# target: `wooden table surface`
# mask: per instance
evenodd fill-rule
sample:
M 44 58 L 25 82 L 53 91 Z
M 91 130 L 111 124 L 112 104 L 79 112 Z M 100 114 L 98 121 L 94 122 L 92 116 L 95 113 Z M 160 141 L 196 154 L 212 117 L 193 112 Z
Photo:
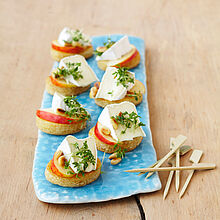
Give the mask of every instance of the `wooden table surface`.
M 218 168 L 212 171 L 197 172 L 193 177 L 192 181 L 184 197 L 180 201 L 173 184 L 166 200 L 161 199 L 168 172 L 160 173 L 162 184 L 162 190 L 154 193 L 143 194 L 109 202 L 75 205 L 54 205 L 40 202 L 35 195 L 31 176 L 35 147 L 37 140 L 37 129 L 35 125 L 35 111 L 40 105 L 44 89 L 44 81 L 50 70 L 53 63 L 49 53 L 51 40 L 55 39 L 64 26 L 83 28 L 89 35 L 98 35 L 114 33 L 120 33 L 133 35 L 144 38 L 147 52 L 148 96 L 152 134 L 154 144 L 158 157 L 162 157 L 168 150 L 170 137 L 181 133 L 188 137 L 187 143 L 195 148 L 205 151 L 201 162 L 213 162 L 220 166 L 220 42 L 220 0 L 192 0 L 178 1 L 154 0 L 148 1 L 144 0 L 110 1 L 105 0 L 87 1 L 83 0 L 73 1 L 47 1 L 43 0 L 33 1 L 26 0 L 18 1 L 0 1 L 0 47 L 1 55 L 0 92 L 1 96 L 0 133 L 1 152 L 0 157 L 0 213 L 1 219 L 142 219 L 145 215 L 147 219 L 220 219 L 220 173 Z M 182 172 L 180 186 L 181 188 L 188 172 Z M 188 155 L 183 163 L 187 164 Z M 144 213 L 140 212 L 142 206 Z

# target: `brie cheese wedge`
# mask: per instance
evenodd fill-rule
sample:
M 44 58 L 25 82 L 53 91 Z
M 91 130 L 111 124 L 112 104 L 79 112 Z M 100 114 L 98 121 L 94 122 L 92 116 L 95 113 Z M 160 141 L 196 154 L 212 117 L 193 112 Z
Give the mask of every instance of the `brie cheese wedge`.
M 61 60 L 59 64 L 59 68 L 64 67 L 62 68 L 68 69 L 67 65 L 65 64 L 70 63 L 80 63 L 82 64 L 78 67 L 80 72 L 80 74 L 84 77 L 77 80 L 74 79 L 72 75 L 69 75 L 63 78 L 65 79 L 67 83 L 71 83 L 79 87 L 83 87 L 87 86 L 93 82 L 95 81 L 99 81 L 96 75 L 92 69 L 88 64 L 86 60 L 83 56 L 79 55 L 76 55 L 72 56 L 66 57 L 62 59 Z
M 72 40 L 71 32 L 69 31 L 71 31 L 70 28 L 66 27 L 60 32 L 58 39 L 58 41 L 61 46 L 65 46 L 65 41 L 67 42 L 71 42 Z
M 64 98 L 66 97 L 56 92 L 55 93 L 53 97 L 52 104 L 52 109 L 54 112 L 55 114 L 57 111 L 57 109 L 61 109 L 65 111 L 68 111 L 69 109 L 69 108 L 64 102 Z
M 65 42 L 73 43 L 72 44 L 73 46 L 75 42 L 76 43 L 78 44 L 78 43 L 83 45 L 88 46 L 91 42 L 90 38 L 84 34 L 79 30 L 73 30 L 67 27 L 65 27 L 60 33 L 58 38 L 58 42 L 61 46 L 65 46 Z M 74 38 L 77 38 L 77 41 L 74 41 Z
M 96 58 L 97 62 L 99 60 L 113 60 L 121 58 L 124 54 L 128 53 L 132 48 L 129 42 L 128 37 L 129 36 L 125 36 L 123 37 L 115 43 L 102 54 L 101 56 L 97 56 Z
M 136 129 L 133 125 L 131 128 L 127 128 L 125 133 L 122 133 L 123 129 L 124 131 L 126 127 L 124 125 L 118 124 L 118 128 L 116 129 L 113 128 L 111 117 L 114 116 L 114 117 L 119 115 L 120 112 L 126 112 L 131 113 L 133 112 L 137 114 L 137 111 L 135 106 L 133 103 L 125 101 L 126 102 L 118 103 L 120 104 L 115 104 L 107 105 L 104 109 L 100 115 L 98 119 L 98 122 L 105 126 L 111 131 L 111 135 L 115 140 L 119 141 L 119 142 L 128 140 L 132 140 L 136 137 L 142 136 L 142 137 L 146 136 L 145 132 L 143 131 L 142 127 L 137 127 Z M 140 120 L 138 119 L 137 119 L 139 124 Z
M 127 93 L 134 85 L 134 83 L 128 83 L 127 86 L 128 86 L 127 88 L 123 86 L 123 85 L 119 83 L 118 85 L 117 81 L 117 77 L 114 77 L 116 76 L 112 74 L 115 73 L 118 69 L 119 68 L 111 67 L 107 67 L 105 74 L 103 76 L 101 83 L 95 98 L 101 98 L 112 101 L 117 100 L 124 98 Z M 131 74 L 131 77 L 135 78 L 135 74 L 131 72 L 128 73 Z
M 95 164 L 93 165 L 92 163 L 88 163 L 88 167 L 86 168 L 84 172 L 89 172 L 93 170 L 96 170 L 97 164 L 97 151 L 95 141 L 96 140 L 92 137 L 90 137 L 82 139 L 77 139 L 76 137 L 69 135 L 62 141 L 62 142 L 58 148 L 57 151 L 60 150 L 62 151 L 66 160 L 69 161 L 69 165 L 75 173 L 78 173 L 77 169 L 73 163 L 76 162 L 80 162 L 81 158 L 77 157 L 76 152 L 77 154 L 78 150 L 74 145 L 76 142 L 78 145 L 80 149 L 82 147 L 84 142 L 86 141 L 88 146 L 88 148 L 91 152 L 95 159 Z M 82 166 L 82 170 L 84 169 Z

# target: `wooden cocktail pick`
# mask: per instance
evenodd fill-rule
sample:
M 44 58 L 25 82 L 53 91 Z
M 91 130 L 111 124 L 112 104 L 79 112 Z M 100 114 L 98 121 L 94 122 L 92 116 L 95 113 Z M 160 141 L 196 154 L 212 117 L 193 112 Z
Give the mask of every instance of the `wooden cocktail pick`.
M 183 145 L 185 146 L 181 146 L 180 149 L 180 156 L 184 155 L 185 154 L 191 150 L 191 147 L 187 145 Z M 154 167 L 158 164 L 160 160 L 157 161 L 153 164 L 150 166 L 149 167 L 149 168 L 153 168 Z M 137 175 L 139 176 L 147 173 L 145 172 L 141 172 Z M 173 154 L 169 160 L 172 158 L 173 158 L 174 155 Z
M 170 171 L 174 170 L 172 171 L 181 170 L 207 170 L 214 169 L 216 168 L 216 164 L 210 163 L 197 163 L 199 164 L 195 164 L 191 166 L 172 167 L 159 167 L 147 168 L 143 168 L 128 170 L 123 171 L 126 172 L 132 172 L 130 173 L 139 172 L 149 172 L 166 171 Z
M 189 160 L 194 163 L 193 164 L 193 165 L 198 164 L 198 161 L 199 163 L 201 156 L 202 158 L 203 151 L 199 150 L 194 150 Z M 189 184 L 192 177 L 194 173 L 194 170 L 191 170 L 181 191 L 179 197 L 180 198 L 182 197 L 186 190 L 188 185 Z
M 175 171 L 170 171 L 167 181 L 166 185 L 164 190 L 163 199 L 165 199 L 169 191 L 170 185 L 171 184 L 174 172 Z M 185 145 L 181 147 L 180 150 L 180 154 L 181 156 L 186 154 L 187 153 L 191 150 L 191 147 L 187 145 Z M 168 165 L 169 164 L 173 167 L 174 167 L 176 163 L 175 159 L 176 160 L 175 156 L 171 157 L 168 161 Z M 172 139 L 171 137 L 170 143 L 172 143 Z
M 179 191 L 180 179 L 180 171 L 175 171 L 175 187 L 177 192 Z M 180 150 L 178 149 L 177 148 L 175 162 L 176 167 L 179 167 L 180 165 Z M 175 145 L 175 140 L 176 142 L 175 138 L 171 138 L 171 144 L 170 142 L 171 148 L 172 149 Z
M 178 135 L 175 140 L 174 145 L 174 146 L 171 151 L 167 154 L 161 159 L 160 160 L 155 166 L 154 168 L 157 168 L 161 166 L 170 156 L 174 154 L 177 150 L 178 149 L 184 144 L 187 138 L 188 137 L 186 137 L 182 135 Z M 151 176 L 154 172 L 149 172 L 146 177 L 147 178 Z

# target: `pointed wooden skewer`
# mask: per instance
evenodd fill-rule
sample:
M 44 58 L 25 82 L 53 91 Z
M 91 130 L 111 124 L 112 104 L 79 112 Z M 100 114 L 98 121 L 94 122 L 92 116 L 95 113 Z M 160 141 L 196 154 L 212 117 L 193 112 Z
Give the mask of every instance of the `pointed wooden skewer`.
M 151 168 L 152 168 L 156 166 L 160 160 L 157 161 L 153 164 L 150 166 L 148 167 Z M 147 172 L 141 172 L 137 175 L 139 176 L 145 174 Z
M 124 171 L 125 172 L 149 172 L 166 171 L 170 171 L 174 170 L 172 171 L 181 170 L 201 170 L 212 169 L 216 168 L 216 164 L 210 163 L 197 163 L 199 164 L 195 164 L 191 166 L 174 167 L 159 167 L 155 168 L 157 167 L 151 168 L 144 168 L 128 170 Z
M 183 145 L 185 146 L 181 146 L 180 149 L 180 156 L 184 155 L 191 150 L 191 147 L 187 145 Z M 151 168 L 152 168 L 156 166 L 160 160 L 157 161 L 153 164 L 150 166 L 148 167 Z M 137 175 L 139 176 L 147 173 L 145 172 L 141 172 Z M 173 156 L 172 154 L 170 159 L 173 158 L 174 154 Z
M 179 190 L 180 178 L 180 171 L 177 170 L 175 173 L 175 184 L 176 192 L 180 191 Z M 176 167 L 180 167 L 180 151 L 181 150 L 177 149 L 176 154 L 176 165 L 175 163 Z M 172 146 L 175 146 L 175 138 L 172 142 Z
M 170 187 L 170 183 L 171 184 L 174 172 L 175 171 L 170 171 L 167 181 L 166 185 L 164 190 L 163 199 L 165 199 L 168 193 Z M 168 160 L 168 164 L 170 164 L 173 168 L 175 164 L 175 159 L 176 161 L 175 157 L 173 157 Z M 170 148 L 172 151 L 173 146 L 173 142 L 175 138 L 171 137 L 170 140 Z
M 182 144 L 183 145 L 184 144 L 187 138 L 186 137 L 182 135 L 178 135 L 174 144 L 175 144 L 175 145 L 172 150 L 161 159 L 155 167 L 156 168 L 160 167 L 170 156 L 176 152 L 176 150 L 180 148 Z M 149 172 L 146 177 L 147 178 L 151 176 L 154 172 Z
M 163 195 L 163 199 L 165 199 L 169 191 L 169 190 L 172 180 L 174 172 L 175 171 L 170 171 L 167 181 L 164 191 Z M 180 154 L 181 156 L 186 154 L 187 153 L 191 150 L 191 147 L 186 145 L 185 145 L 181 147 L 180 150 Z M 168 160 L 168 164 L 169 164 L 174 167 L 175 165 L 175 159 L 176 159 L 174 156 L 172 157 Z M 172 142 L 174 138 L 171 138 L 170 141 L 170 147 L 172 146 Z
M 201 156 L 202 158 L 203 151 L 199 150 L 194 150 L 189 160 L 194 163 L 193 164 L 193 165 L 198 164 L 200 160 Z M 181 198 L 185 192 L 190 181 L 194 173 L 194 170 L 191 170 L 189 174 L 180 193 L 179 198 Z

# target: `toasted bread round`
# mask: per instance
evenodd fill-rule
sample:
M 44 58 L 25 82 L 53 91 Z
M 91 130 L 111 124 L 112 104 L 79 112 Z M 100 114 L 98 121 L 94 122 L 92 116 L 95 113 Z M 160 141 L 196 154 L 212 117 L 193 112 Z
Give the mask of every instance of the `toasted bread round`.
M 104 152 L 109 153 L 113 153 L 115 151 L 114 146 L 115 145 L 110 145 L 103 142 L 99 140 L 96 136 L 94 132 L 94 126 L 89 132 L 89 136 L 93 136 L 95 139 L 97 149 Z M 141 137 L 136 137 L 132 140 L 125 141 L 119 142 L 119 146 L 120 146 L 122 150 L 125 149 L 126 149 L 126 153 L 127 152 L 134 150 L 141 142 L 143 138 L 143 137 L 139 136 Z
M 133 104 L 137 105 L 141 103 L 143 98 L 143 94 L 145 93 L 145 87 L 143 83 L 138 80 L 135 79 L 135 83 L 131 90 L 129 91 L 130 93 L 131 94 L 127 93 L 126 95 L 123 99 L 111 101 L 101 98 L 94 98 L 95 93 L 94 95 L 93 90 L 94 87 L 91 88 L 90 93 L 90 97 L 94 99 L 96 104 L 99 106 L 104 108 L 106 105 L 111 104 L 120 103 L 126 101 L 132 102 Z M 137 96 L 137 97 L 134 96 L 135 92 Z
M 60 82 L 66 86 L 66 87 L 56 85 L 53 83 L 52 82 L 50 77 L 47 77 L 46 80 L 46 89 L 49 94 L 54 95 L 55 92 L 57 92 L 65 96 L 77 95 L 82 93 L 86 91 L 90 88 L 90 85 L 83 87 L 78 87 L 72 84 L 68 84 L 63 80 L 59 80 Z
M 87 122 L 86 120 L 83 120 L 79 122 L 71 124 L 61 124 L 48 121 L 40 118 L 41 117 L 36 116 L 36 124 L 39 129 L 44 132 L 49 134 L 58 135 L 62 135 L 73 134 L 78 132 L 84 129 L 85 129 Z
M 65 187 L 79 187 L 84 186 L 94 181 L 100 176 L 101 172 L 101 162 L 98 158 L 97 161 L 97 169 L 93 171 L 89 172 L 85 172 L 85 174 L 83 177 L 80 173 L 79 177 L 74 176 L 72 177 L 61 177 L 52 172 L 51 168 L 51 164 L 52 160 L 47 164 L 47 166 L 45 170 L 45 176 L 48 181 L 54 184 L 56 184 Z
M 77 54 L 75 53 L 68 53 L 56 50 L 52 48 L 51 49 L 51 55 L 54 60 L 59 61 L 65 57 L 71 56 Z M 87 47 L 86 47 L 84 51 L 80 53 L 76 53 L 83 56 L 86 58 L 86 59 L 92 56 L 93 54 L 93 47 L 91 46 Z
M 120 65 L 122 67 L 127 67 L 129 69 L 136 67 L 140 62 L 141 56 L 140 58 L 140 54 L 134 45 L 132 45 L 132 50 L 134 50 L 134 54 L 130 56 L 129 55 L 130 52 L 124 55 L 120 58 L 116 60 L 98 60 L 97 63 L 98 67 L 103 70 L 107 70 L 105 69 L 109 66 L 117 67 L 117 65 Z

